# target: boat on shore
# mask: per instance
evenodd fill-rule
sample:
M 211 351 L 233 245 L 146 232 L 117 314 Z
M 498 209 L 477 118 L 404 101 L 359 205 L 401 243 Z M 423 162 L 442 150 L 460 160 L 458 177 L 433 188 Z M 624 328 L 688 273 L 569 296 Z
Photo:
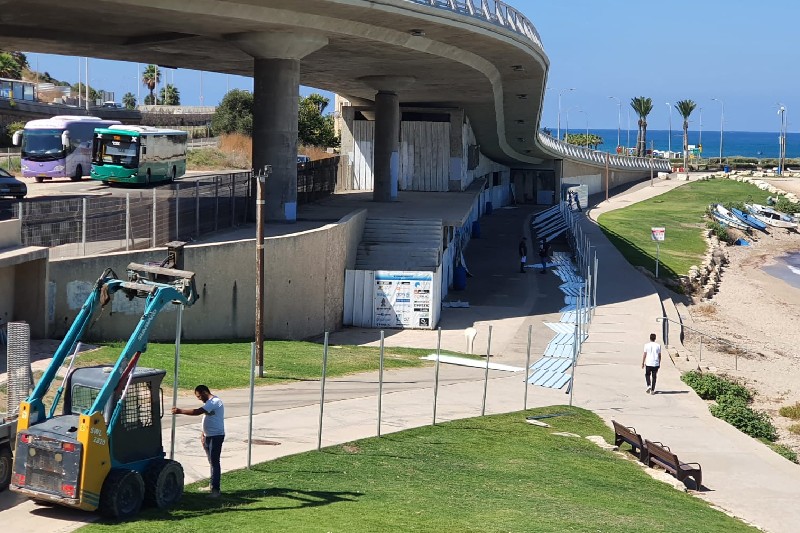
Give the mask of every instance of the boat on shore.
M 713 216 L 717 221 L 725 226 L 745 231 L 749 231 L 750 227 L 749 225 L 739 220 L 724 207 L 720 204 L 713 204 L 711 211 Z
M 758 219 L 750 213 L 746 213 L 733 207 L 730 211 L 735 217 L 745 223 L 754 228 L 762 231 L 766 231 L 767 225 L 766 223 Z
M 746 209 L 756 218 L 761 221 L 770 226 L 787 229 L 798 229 L 798 223 L 796 218 L 776 210 L 768 206 L 764 206 L 759 204 L 745 204 Z

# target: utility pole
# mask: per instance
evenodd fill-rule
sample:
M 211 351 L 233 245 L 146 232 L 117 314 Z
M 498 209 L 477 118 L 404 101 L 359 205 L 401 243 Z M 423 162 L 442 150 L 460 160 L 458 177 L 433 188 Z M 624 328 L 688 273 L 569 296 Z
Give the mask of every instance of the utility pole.
M 256 295 L 255 328 L 256 371 L 259 378 L 264 378 L 264 356 L 263 352 L 264 338 L 264 280 L 265 276 L 264 253 L 264 229 L 265 187 L 266 180 L 272 173 L 272 165 L 266 165 L 257 172 L 252 173 L 257 182 L 256 211 Z

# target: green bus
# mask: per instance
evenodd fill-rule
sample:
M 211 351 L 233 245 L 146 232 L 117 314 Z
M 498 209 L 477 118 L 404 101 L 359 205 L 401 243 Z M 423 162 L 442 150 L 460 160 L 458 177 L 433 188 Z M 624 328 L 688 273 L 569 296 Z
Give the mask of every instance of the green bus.
M 178 130 L 162 129 L 144 126 L 120 125 L 111 127 L 95 129 L 92 151 L 92 163 L 90 177 L 104 183 L 147 184 L 165 181 L 169 182 L 184 175 L 186 171 L 187 132 Z

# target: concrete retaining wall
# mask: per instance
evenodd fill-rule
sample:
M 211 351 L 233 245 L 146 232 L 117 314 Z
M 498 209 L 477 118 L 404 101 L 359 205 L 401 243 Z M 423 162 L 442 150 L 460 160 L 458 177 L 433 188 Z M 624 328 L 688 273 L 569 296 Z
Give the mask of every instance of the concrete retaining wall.
M 265 239 L 265 334 L 267 338 L 301 339 L 336 330 L 342 325 L 344 270 L 353 268 L 366 217 L 366 210 L 360 210 L 338 221 L 318 229 Z M 184 253 L 184 268 L 195 272 L 200 301 L 183 313 L 183 335 L 185 340 L 254 338 L 255 280 L 255 240 L 246 240 L 187 246 Z M 50 265 L 50 280 L 55 312 L 51 330 L 56 337 L 63 335 L 74 319 L 93 283 L 106 268 L 112 268 L 124 279 L 126 266 L 131 262 L 161 261 L 167 255 L 164 249 L 151 250 L 117 253 L 85 258 L 53 260 Z M 129 301 L 119 293 L 86 335 L 87 340 L 127 340 L 144 310 L 144 300 Z M 174 305 L 159 314 L 151 334 L 151 340 L 169 341 L 174 340 L 176 315 Z
M 605 166 L 599 166 L 563 159 L 563 183 L 579 183 L 589 185 L 589 195 L 606 191 L 606 173 Z M 650 170 L 633 170 L 627 171 L 610 169 L 608 175 L 608 188 L 611 190 L 618 186 L 639 181 L 650 177 Z M 658 174 L 655 170 L 654 176 Z

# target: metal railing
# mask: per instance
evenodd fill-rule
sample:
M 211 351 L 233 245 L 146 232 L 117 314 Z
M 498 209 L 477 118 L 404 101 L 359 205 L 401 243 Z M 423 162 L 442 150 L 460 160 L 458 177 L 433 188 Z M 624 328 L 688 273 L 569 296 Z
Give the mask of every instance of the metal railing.
M 599 165 L 607 165 L 611 168 L 622 170 L 650 170 L 671 172 L 670 161 L 660 159 L 625 156 L 596 151 L 561 141 L 541 132 L 538 132 L 538 143 L 550 153 L 576 160 L 580 160 Z
M 689 330 L 699 335 L 700 339 L 698 361 L 702 363 L 702 356 L 703 338 L 705 337 L 730 346 L 734 349 L 734 354 L 735 370 L 738 370 L 738 362 L 739 352 L 754 353 L 752 350 L 747 349 L 737 344 L 703 332 L 686 325 L 679 321 L 665 317 L 660 317 L 655 320 L 665 325 L 662 335 L 665 340 L 665 344 L 669 347 L 669 333 L 668 335 L 669 328 L 668 324 L 671 322 L 678 324 L 683 329 Z
M 479 19 L 507 29 L 525 37 L 533 42 L 541 48 L 543 47 L 540 35 L 531 21 L 514 8 L 499 0 L 404 0 L 416 4 L 428 6 L 449 11 Z

